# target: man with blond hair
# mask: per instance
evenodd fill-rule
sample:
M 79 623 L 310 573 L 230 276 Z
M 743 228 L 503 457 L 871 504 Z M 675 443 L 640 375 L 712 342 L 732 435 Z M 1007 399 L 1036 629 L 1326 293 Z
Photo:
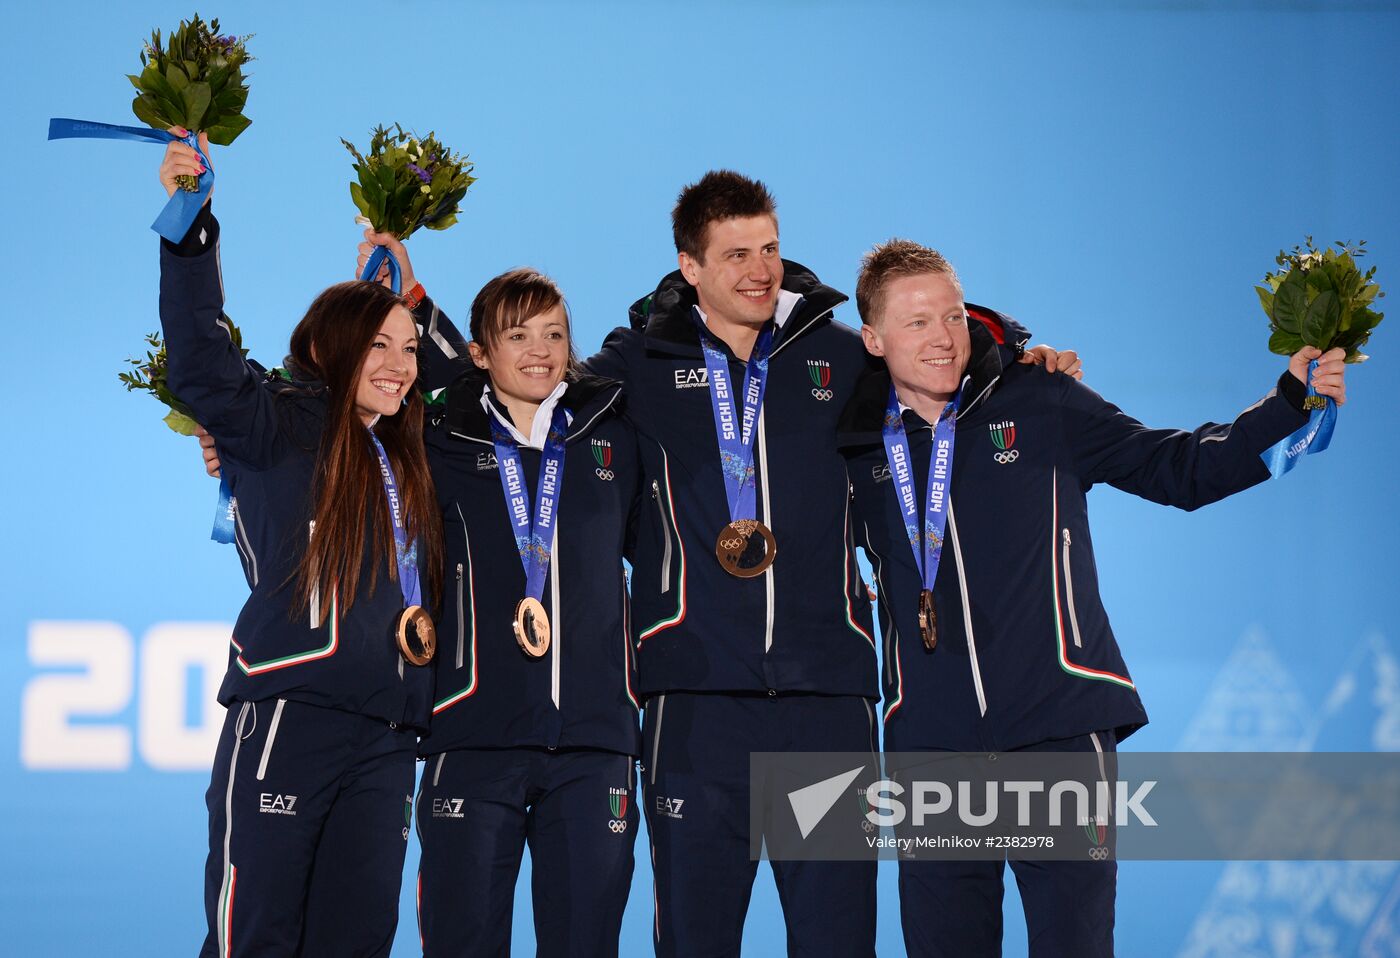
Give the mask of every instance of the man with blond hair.
M 838 439 L 853 486 L 857 526 L 877 574 L 882 632 L 892 647 L 884 672 L 885 747 L 888 752 L 1077 752 L 1105 754 L 1148 720 L 1100 602 L 1088 522 L 1087 491 L 1102 482 L 1143 498 L 1191 510 L 1255 485 L 1271 475 L 1259 455 L 1302 425 L 1307 365 L 1320 359 L 1312 380 L 1318 393 L 1344 402 L 1343 352 L 1306 348 L 1291 357 L 1275 388 L 1228 425 L 1207 424 L 1191 432 L 1147 428 L 1072 378 L 1005 364 L 986 324 L 999 314 L 965 302 L 961 283 L 949 261 L 932 249 L 898 238 L 875 247 L 864 259 L 856 290 L 865 347 L 882 366 L 863 375 L 842 415 Z M 1001 955 L 1003 861 L 900 861 L 902 926 L 909 955 L 967 958 Z M 1116 873 L 1115 861 L 1030 861 L 1011 858 L 1026 913 L 1031 956 L 1112 956 Z

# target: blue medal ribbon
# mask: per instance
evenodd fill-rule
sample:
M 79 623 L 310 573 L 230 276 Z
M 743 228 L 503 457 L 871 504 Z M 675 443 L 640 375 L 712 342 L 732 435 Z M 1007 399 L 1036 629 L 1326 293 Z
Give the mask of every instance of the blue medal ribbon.
M 1328 396 L 1324 408 L 1311 411 L 1308 422 L 1260 455 L 1274 479 L 1278 478 L 1293 469 L 1303 455 L 1309 455 L 1324 451 L 1329 446 L 1335 427 L 1337 408 L 1335 402 Z M 1318 395 L 1312 382 L 1314 372 L 1318 364 L 1317 360 L 1311 360 L 1308 365 L 1307 376 L 1307 396 L 1312 397 Z
M 235 540 L 235 512 L 236 506 L 232 499 L 230 487 L 226 476 L 221 469 L 219 495 L 214 522 L 210 538 L 214 541 L 221 544 L 232 544 Z
M 360 277 L 362 281 L 375 281 L 380 268 L 387 260 L 392 291 L 397 294 L 401 292 L 401 272 L 400 265 L 387 246 L 376 246 L 368 261 Z
M 758 416 L 766 389 L 768 365 L 775 333 L 775 324 L 770 320 L 759 333 L 747 364 L 742 393 L 742 414 L 738 413 L 727 357 L 709 333 L 697 310 L 693 313 L 706 365 L 722 470 L 731 521 L 756 518 L 756 487 L 753 460 Z
M 568 426 L 567 410 L 556 404 L 542 453 L 533 513 L 530 508 L 518 443 L 493 412 L 488 414 L 501 482 L 526 580 L 527 598 L 542 599 L 549 566 L 565 457 L 565 442 Z
M 408 543 L 404 506 L 389 459 L 378 437 L 370 429 L 369 434 L 378 458 L 381 477 L 389 508 L 396 549 L 396 562 L 399 574 L 399 583 L 405 607 L 422 606 L 422 601 L 416 547 L 417 543 Z
M 925 589 L 933 589 L 941 556 L 952 477 L 956 418 L 961 390 L 946 405 L 935 426 L 921 530 L 909 441 L 904 426 L 896 391 L 891 383 L 882 432 L 886 453 L 911 549 Z
M 51 118 L 47 139 L 88 138 L 147 142 L 164 145 L 174 141 L 183 142 L 195 149 L 204 164 L 205 172 L 198 177 L 198 192 L 191 193 L 177 188 L 150 228 L 172 243 L 178 244 L 183 240 L 214 185 L 214 175 L 208 157 L 199 147 L 196 133 L 192 132 L 183 138 L 165 131 L 145 127 L 123 126 L 64 118 Z

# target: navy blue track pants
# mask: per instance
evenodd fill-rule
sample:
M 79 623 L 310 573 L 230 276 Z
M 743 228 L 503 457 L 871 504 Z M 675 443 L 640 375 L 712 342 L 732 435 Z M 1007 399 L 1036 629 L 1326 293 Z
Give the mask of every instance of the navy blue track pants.
M 509 955 L 515 886 L 525 844 L 530 847 L 536 952 L 539 958 L 616 956 L 622 919 L 631 883 L 634 847 L 639 818 L 635 805 L 635 758 L 619 753 L 593 749 L 559 750 L 516 748 L 451 750 L 427 758 L 417 803 L 417 822 L 422 852 L 418 887 L 420 931 L 426 958 Z
M 737 956 L 758 861 L 753 859 L 750 833 L 750 753 L 819 751 L 876 752 L 874 705 L 862 697 L 801 694 L 747 695 L 668 693 L 648 700 L 644 720 L 643 790 L 655 876 L 656 909 L 653 935 L 657 956 Z M 874 958 L 877 862 L 771 861 L 785 922 L 789 955 Z
M 209 811 L 209 852 L 205 872 L 205 903 L 208 927 L 200 958 L 243 956 L 388 956 L 394 935 L 411 807 L 416 741 L 415 734 L 362 715 L 280 699 L 236 703 L 229 709 L 220 737 L 206 800 Z
M 1002 954 L 1004 861 L 956 861 L 900 860 L 899 867 L 901 918 L 907 954 L 916 958 L 993 958 Z M 1010 858 L 1009 863 L 1017 882 L 1027 923 L 1030 958 L 1113 958 L 1117 861 L 1029 861 Z M 1098 753 L 1100 774 L 1111 783 L 1115 778 L 1113 758 L 1117 744 L 1111 730 L 1088 735 L 1039 743 L 1017 751 Z

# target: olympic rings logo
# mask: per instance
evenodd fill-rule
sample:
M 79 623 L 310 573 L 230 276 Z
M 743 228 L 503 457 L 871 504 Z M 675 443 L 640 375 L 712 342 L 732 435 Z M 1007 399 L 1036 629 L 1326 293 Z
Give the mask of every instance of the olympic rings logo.
M 821 401 L 830 401 L 834 396 L 833 390 L 824 388 L 813 388 L 810 393 L 816 398 Z
M 995 461 L 1001 464 L 1006 464 L 1014 462 L 1019 458 L 1019 450 L 1013 449 L 1012 450 L 999 452 L 994 455 Z
M 609 827 L 612 832 L 616 834 L 621 834 L 627 830 L 628 824 L 625 820 L 614 819 L 609 821 Z
M 745 540 L 741 538 L 720 539 L 719 545 L 726 550 L 735 550 L 742 547 Z
M 1091 859 L 1097 861 L 1104 861 L 1108 859 L 1110 855 L 1110 850 L 1106 847 L 1095 847 L 1090 849 L 1088 854 Z
M 605 481 L 612 481 L 614 478 L 614 472 L 608 469 L 597 468 L 594 473 L 601 479 Z

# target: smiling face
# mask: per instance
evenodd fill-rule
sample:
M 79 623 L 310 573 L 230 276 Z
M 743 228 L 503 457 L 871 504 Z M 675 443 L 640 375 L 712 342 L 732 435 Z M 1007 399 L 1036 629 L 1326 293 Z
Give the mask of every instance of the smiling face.
M 398 411 L 417 377 L 417 334 L 411 315 L 403 306 L 394 306 L 386 316 L 368 351 L 357 377 L 355 399 L 356 412 L 367 425 L 380 415 L 392 416 Z
M 703 261 L 684 252 L 678 254 L 682 275 L 696 289 L 700 307 L 710 322 L 723 326 L 760 327 L 773 317 L 784 273 L 779 251 L 777 222 L 770 214 L 713 221 L 708 225 Z
M 957 391 L 969 361 L 971 346 L 967 317 L 961 289 L 947 273 L 921 273 L 890 278 L 880 291 L 878 312 L 873 323 L 862 326 L 862 337 L 869 352 L 885 360 L 901 402 L 918 409 L 920 402 L 947 403 Z
M 565 306 L 561 303 L 526 319 L 521 325 L 504 328 L 485 349 L 476 340 L 469 344 L 472 357 L 476 365 L 489 373 L 493 389 L 508 403 L 512 400 L 537 405 L 547 398 L 567 372 L 570 355 L 568 321 Z

